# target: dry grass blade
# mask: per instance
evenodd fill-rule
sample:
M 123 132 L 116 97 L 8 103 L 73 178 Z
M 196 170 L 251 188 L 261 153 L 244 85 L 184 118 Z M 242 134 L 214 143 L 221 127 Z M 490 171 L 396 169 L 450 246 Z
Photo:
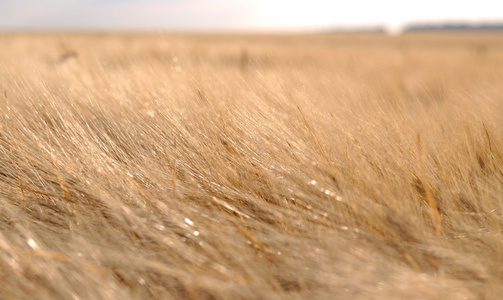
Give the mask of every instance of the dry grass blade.
M 437 204 L 432 194 L 431 188 L 426 176 L 423 159 L 424 153 L 424 147 L 422 143 L 420 134 L 418 132 L 417 137 L 417 145 L 419 152 L 418 158 L 419 162 L 419 166 L 421 175 L 421 181 L 425 191 L 431 211 L 432 220 L 434 225 L 437 236 L 440 237 L 442 233 L 441 219 Z

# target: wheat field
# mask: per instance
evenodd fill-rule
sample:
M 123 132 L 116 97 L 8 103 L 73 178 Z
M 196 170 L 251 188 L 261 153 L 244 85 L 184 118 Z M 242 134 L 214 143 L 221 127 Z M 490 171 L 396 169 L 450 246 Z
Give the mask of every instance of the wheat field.
M 374 34 L 253 35 L 141 33 L 1 33 L 0 46 L 0 299 L 499 299 L 503 291 L 503 35 L 411 34 L 393 37 Z

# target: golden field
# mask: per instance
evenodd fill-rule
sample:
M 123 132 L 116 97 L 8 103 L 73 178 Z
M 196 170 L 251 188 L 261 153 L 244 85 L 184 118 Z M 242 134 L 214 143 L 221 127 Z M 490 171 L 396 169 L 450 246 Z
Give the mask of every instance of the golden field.
M 503 35 L 414 34 L 392 37 L 376 34 L 278 35 L 243 35 L 143 33 L 0 33 L 0 299 L 498 299 L 503 293 Z

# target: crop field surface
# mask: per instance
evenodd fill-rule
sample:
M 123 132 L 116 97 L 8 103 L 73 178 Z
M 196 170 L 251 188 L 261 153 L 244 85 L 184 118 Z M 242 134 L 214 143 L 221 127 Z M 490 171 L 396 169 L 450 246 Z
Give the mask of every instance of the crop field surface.
M 411 34 L 392 36 L 373 34 L 249 35 L 140 33 L 0 33 L 0 299 L 501 299 L 503 290 L 503 34 Z

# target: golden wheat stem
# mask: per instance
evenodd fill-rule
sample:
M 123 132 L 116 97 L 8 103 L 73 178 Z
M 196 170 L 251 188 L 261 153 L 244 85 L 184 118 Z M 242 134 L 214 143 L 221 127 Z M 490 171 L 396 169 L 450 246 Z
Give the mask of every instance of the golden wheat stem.
M 420 133 L 418 133 L 417 138 L 417 143 L 419 151 L 418 159 L 419 161 L 419 166 L 422 179 L 422 184 L 423 184 L 430 208 L 432 216 L 432 220 L 435 227 L 436 234 L 439 238 L 442 233 L 441 219 L 437 204 L 432 194 L 429 182 L 427 181 L 426 174 L 424 169 L 423 158 L 424 150 L 421 138 Z

